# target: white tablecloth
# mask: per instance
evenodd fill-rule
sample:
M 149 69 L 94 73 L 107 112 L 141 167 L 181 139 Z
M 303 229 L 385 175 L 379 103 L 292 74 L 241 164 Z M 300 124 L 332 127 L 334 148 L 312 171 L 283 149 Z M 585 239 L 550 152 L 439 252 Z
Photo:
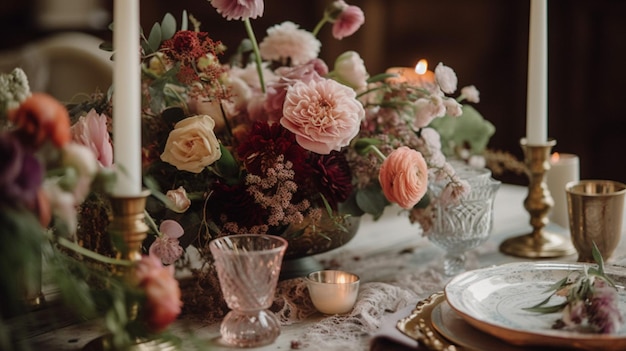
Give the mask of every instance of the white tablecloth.
M 383 284 L 403 286 L 396 302 L 388 301 L 384 308 L 368 320 L 357 340 L 350 345 L 351 350 L 367 350 L 371 339 L 388 325 L 383 325 L 384 321 L 393 323 L 389 316 L 407 311 L 419 300 L 441 290 L 449 278 L 441 275 L 443 251 L 435 247 L 421 236 L 419 226 L 410 224 L 406 216 L 397 208 L 392 207 L 376 222 L 370 217 L 363 217 L 358 233 L 352 241 L 339 249 L 317 256 L 319 260 L 340 262 L 341 268 L 360 275 L 362 279 L 361 290 L 375 289 Z M 490 240 L 468 254 L 468 270 L 496 264 L 527 260 L 501 254 L 497 248 L 505 238 L 530 233 L 529 215 L 522 205 L 527 193 L 527 187 L 503 184 L 498 192 L 495 202 L 494 227 Z M 272 344 L 254 350 L 289 350 L 295 348 L 306 350 L 344 350 L 346 340 L 331 330 L 322 331 L 325 343 L 310 343 L 309 333 L 320 332 L 315 326 L 330 317 L 316 314 L 305 320 L 283 326 L 278 340 Z M 102 329 L 95 325 L 74 325 L 36 337 L 39 343 L 54 350 L 80 350 L 87 342 L 102 334 Z M 219 323 L 205 325 L 182 320 L 175 323 L 173 329 L 191 335 L 212 350 L 233 350 L 220 342 Z M 613 257 L 613 263 L 621 263 L 626 258 L 626 244 L 623 239 Z M 558 234 L 568 236 L 568 230 L 550 223 L 547 229 Z M 576 261 L 576 254 L 551 260 L 560 261 Z M 367 297 L 359 295 L 359 299 Z

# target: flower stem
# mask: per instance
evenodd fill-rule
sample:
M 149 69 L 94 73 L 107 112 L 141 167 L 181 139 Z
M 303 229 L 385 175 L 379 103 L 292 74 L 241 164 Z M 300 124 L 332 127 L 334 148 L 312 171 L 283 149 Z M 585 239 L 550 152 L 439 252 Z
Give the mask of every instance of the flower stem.
M 154 220 L 147 210 L 144 209 L 144 213 L 146 221 L 149 227 L 151 227 L 157 235 L 157 236 L 161 236 L 162 235 L 157 226 Z
M 266 89 L 263 76 L 261 59 L 259 47 L 253 30 L 250 22 L 249 18 L 244 18 L 244 22 L 247 34 L 252 43 L 255 56 L 256 65 L 262 91 L 264 94 L 266 91 Z
M 375 145 L 369 145 L 366 149 L 367 152 L 372 152 L 377 156 L 383 161 L 387 158 L 386 157 Z
M 126 260 L 116 259 L 99 254 L 93 251 L 87 249 L 69 240 L 62 237 L 57 237 L 56 242 L 62 246 L 84 256 L 92 259 L 106 264 L 110 264 L 122 266 L 131 266 L 133 262 Z
M 317 24 L 313 30 L 312 33 L 314 36 L 318 36 L 317 35 L 323 26 L 328 20 L 327 16 L 325 15 Z

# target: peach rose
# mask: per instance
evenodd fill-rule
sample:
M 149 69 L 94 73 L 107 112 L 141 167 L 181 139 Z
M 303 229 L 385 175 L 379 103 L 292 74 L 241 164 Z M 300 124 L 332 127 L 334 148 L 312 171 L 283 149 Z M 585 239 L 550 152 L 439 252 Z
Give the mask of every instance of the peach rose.
M 57 100 L 48 94 L 42 93 L 34 93 L 29 97 L 15 110 L 9 111 L 9 119 L 17 126 L 19 135 L 22 141 L 27 145 L 31 145 L 35 148 L 39 148 L 46 140 L 50 140 L 55 146 L 62 147 L 71 140 L 69 114 L 66 108 Z
M 168 267 L 164 267 L 159 258 L 152 256 L 143 256 L 142 260 L 137 263 L 135 274 L 138 286 L 144 290 L 146 297 L 143 315 L 151 331 L 158 332 L 162 331 L 177 318 L 181 311 L 181 293 L 178 282 L 174 277 L 174 271 L 172 266 Z
M 221 157 L 220 145 L 214 133 L 215 122 L 209 115 L 199 115 L 198 116 L 190 117 L 178 122 L 170 133 L 166 142 L 165 150 L 161 155 L 161 160 L 173 165 L 178 169 L 198 174 Z
M 386 198 L 391 202 L 395 202 L 403 208 L 410 209 L 420 201 L 427 191 L 428 177 L 428 171 L 426 161 L 420 152 L 405 146 L 402 146 L 392 152 L 385 160 L 381 166 L 379 176 L 379 180 Z

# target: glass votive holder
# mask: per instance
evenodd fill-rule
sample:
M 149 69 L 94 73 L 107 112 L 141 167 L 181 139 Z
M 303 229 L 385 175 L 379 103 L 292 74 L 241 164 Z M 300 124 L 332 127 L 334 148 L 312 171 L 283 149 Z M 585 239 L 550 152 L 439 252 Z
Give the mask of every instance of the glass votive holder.
M 311 299 L 315 307 L 319 312 L 330 315 L 335 314 L 343 314 L 351 311 L 356 301 L 358 293 L 360 280 L 358 276 L 354 274 L 342 271 L 334 270 L 324 270 L 313 272 L 307 275 L 306 280 L 307 285 Z

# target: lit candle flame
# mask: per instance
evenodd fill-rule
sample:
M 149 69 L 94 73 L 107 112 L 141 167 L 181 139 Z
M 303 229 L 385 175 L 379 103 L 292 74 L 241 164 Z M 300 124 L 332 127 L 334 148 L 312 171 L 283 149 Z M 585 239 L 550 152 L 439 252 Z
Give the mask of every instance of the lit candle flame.
M 552 164 L 557 163 L 559 161 L 560 157 L 559 153 L 558 152 L 554 152 L 551 156 L 551 159 L 550 160 Z
M 416 65 L 415 68 L 415 72 L 420 75 L 422 75 L 426 73 L 427 72 L 428 64 L 426 59 L 420 59 Z

